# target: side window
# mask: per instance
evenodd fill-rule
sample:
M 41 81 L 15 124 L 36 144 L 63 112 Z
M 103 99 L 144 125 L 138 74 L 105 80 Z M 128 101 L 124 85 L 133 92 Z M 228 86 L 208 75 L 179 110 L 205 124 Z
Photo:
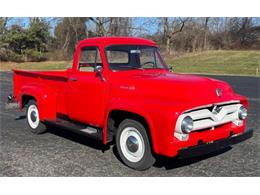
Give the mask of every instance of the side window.
M 88 47 L 81 49 L 81 50 L 79 62 L 79 66 L 78 67 L 79 71 L 86 72 L 94 72 L 94 69 L 96 65 L 102 65 L 102 62 L 100 57 L 100 53 L 98 49 L 99 48 L 93 47 Z

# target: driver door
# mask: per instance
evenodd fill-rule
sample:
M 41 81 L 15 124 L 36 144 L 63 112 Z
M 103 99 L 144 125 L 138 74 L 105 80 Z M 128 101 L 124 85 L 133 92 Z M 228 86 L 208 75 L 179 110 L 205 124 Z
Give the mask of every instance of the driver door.
M 68 109 L 69 111 L 69 118 L 76 121 L 95 126 L 102 126 L 103 119 L 104 115 L 105 106 L 105 87 L 106 85 L 94 71 L 96 65 L 102 65 L 102 64 L 98 47 L 85 47 L 81 49 L 77 69 L 72 72 L 69 78 L 69 95 L 68 93 L 69 105 Z

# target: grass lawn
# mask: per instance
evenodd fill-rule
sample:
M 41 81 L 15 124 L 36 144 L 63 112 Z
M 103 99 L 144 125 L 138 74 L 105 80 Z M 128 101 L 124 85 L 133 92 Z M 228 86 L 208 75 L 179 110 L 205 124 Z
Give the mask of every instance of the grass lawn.
M 35 70 L 60 70 L 65 69 L 70 66 L 71 66 L 72 62 L 70 61 L 46 61 L 44 62 L 26 62 L 22 63 L 8 62 L 0 62 L 0 70 L 5 71 L 7 71 L 13 69 L 18 69 Z
M 217 51 L 210 51 L 194 54 L 188 54 L 180 57 L 172 58 L 166 58 L 166 62 L 174 67 L 174 72 L 197 73 L 223 74 L 244 75 L 249 75 L 260 76 L 260 51 L 229 51 L 219 50 Z
M 217 51 L 210 51 L 198 53 L 187 54 L 180 57 L 166 57 L 166 64 L 174 66 L 174 72 L 189 73 L 197 73 L 220 74 L 247 75 L 258 76 L 260 75 L 260 51 L 229 51 L 219 50 Z M 45 62 L 30 62 L 22 63 L 4 62 L 0 62 L 0 70 L 9 70 L 13 68 L 18 69 L 24 69 L 47 70 L 54 70 L 65 69 L 73 63 L 70 61 L 47 61 Z

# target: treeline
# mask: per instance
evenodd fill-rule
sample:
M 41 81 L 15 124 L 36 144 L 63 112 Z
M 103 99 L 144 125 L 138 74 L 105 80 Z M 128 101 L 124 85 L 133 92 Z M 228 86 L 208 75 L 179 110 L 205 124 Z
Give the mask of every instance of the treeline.
M 3 18 L 5 19 L 0 19 L 0 61 L 14 61 L 18 62 L 25 61 L 42 61 L 47 59 L 46 54 L 49 48 L 49 44 L 52 38 L 49 31 L 49 25 L 43 20 L 39 18 L 31 18 L 30 23 L 28 28 L 24 28 L 16 24 L 10 25 L 12 26 L 7 27 L 8 18 Z
M 160 46 L 163 52 L 169 55 L 178 53 L 195 52 L 213 49 L 260 49 L 260 18 L 209 18 L 211 17 L 203 18 L 119 18 L 83 17 L 79 18 L 75 17 L 71 18 L 27 18 L 24 26 L 18 22 L 13 22 L 14 18 L 0 18 L 0 61 L 14 61 L 18 62 L 27 61 L 60 60 L 66 60 L 72 58 L 76 43 L 81 40 L 89 37 L 110 36 L 137 36 L 151 39 L 157 42 Z

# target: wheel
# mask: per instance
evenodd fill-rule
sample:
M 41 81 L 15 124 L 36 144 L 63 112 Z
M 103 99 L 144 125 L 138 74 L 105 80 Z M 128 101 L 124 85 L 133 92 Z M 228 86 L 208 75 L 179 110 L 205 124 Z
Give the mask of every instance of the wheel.
M 29 126 L 32 133 L 38 134 L 42 133 L 46 131 L 46 129 L 45 125 L 40 122 L 39 113 L 36 101 L 34 100 L 30 100 L 28 104 L 26 115 L 27 115 L 27 123 Z
M 155 159 L 152 154 L 151 148 L 148 136 L 146 130 L 142 124 L 137 121 L 129 119 L 125 119 L 120 124 L 116 134 L 116 146 L 120 157 L 125 164 L 130 167 L 137 170 L 144 170 L 149 168 L 154 164 L 155 160 Z

